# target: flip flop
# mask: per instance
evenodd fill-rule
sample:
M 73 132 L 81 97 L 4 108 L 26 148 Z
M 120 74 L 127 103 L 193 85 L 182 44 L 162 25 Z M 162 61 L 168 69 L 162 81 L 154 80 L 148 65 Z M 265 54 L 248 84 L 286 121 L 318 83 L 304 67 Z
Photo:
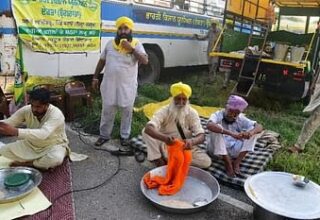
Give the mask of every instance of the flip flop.
M 294 145 L 294 146 L 289 148 L 288 150 L 290 153 L 294 153 L 298 154 L 303 152 L 304 151 L 300 148 Z
M 145 161 L 145 157 L 146 157 L 144 152 L 142 151 L 136 151 L 134 155 L 137 162 L 141 163 Z
M 101 138 L 102 137 L 98 138 L 98 140 L 93 144 L 96 146 L 100 146 L 109 141 L 109 139 Z
M 119 148 L 121 149 L 114 151 L 110 151 L 111 154 L 117 156 L 133 156 L 134 154 L 133 150 L 130 149 L 126 150 L 128 149 L 123 149 Z

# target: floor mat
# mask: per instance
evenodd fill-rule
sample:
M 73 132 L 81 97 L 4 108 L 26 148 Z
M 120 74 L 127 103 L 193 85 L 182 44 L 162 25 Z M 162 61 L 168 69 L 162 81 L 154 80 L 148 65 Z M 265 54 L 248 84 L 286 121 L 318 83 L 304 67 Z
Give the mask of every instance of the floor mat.
M 57 167 L 51 171 L 43 172 L 43 178 L 42 182 L 39 187 L 44 194 L 48 199 L 48 200 L 52 202 L 58 197 L 63 194 L 72 190 L 71 173 L 69 160 L 66 159 L 62 165 Z M 72 194 L 67 195 L 62 197 L 55 202 L 51 207 L 44 211 L 31 216 L 26 217 L 21 219 L 28 220 L 57 220 L 55 219 L 64 220 L 74 220 L 75 218 L 73 201 Z
M 211 167 L 208 169 L 212 174 L 215 177 L 219 180 L 236 186 L 243 186 L 246 179 L 250 176 L 258 173 L 263 171 L 266 167 L 267 163 L 272 159 L 273 155 L 281 146 L 279 142 L 279 134 L 275 132 L 271 131 L 265 130 L 261 136 L 257 141 L 256 145 L 253 152 L 249 152 L 242 162 L 240 168 L 242 174 L 234 178 L 229 177 L 226 173 L 222 159 L 216 158 L 213 159 Z M 138 136 L 131 139 L 131 146 L 136 149 L 146 152 L 146 145 L 143 141 L 141 135 Z M 207 134 L 209 133 L 206 127 L 207 123 L 207 119 L 201 118 L 201 123 Z M 199 147 L 206 149 L 206 143 L 199 145 Z

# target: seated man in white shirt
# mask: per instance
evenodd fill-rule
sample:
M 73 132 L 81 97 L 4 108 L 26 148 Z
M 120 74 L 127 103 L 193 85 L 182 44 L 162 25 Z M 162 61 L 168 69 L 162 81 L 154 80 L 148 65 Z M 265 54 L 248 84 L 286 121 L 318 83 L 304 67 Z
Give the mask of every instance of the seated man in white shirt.
M 189 105 L 189 98 L 192 93 L 191 86 L 181 83 L 176 83 L 171 86 L 170 90 L 172 97 L 172 102 L 168 105 L 163 107 L 155 113 L 152 119 L 147 124 L 142 134 L 143 135 L 143 139 L 147 146 L 147 159 L 152 162 L 157 166 L 166 165 L 168 156 L 167 145 L 171 145 L 175 138 L 184 139 L 185 135 L 185 149 L 191 149 L 192 153 L 192 160 L 191 165 L 201 168 L 208 168 L 211 164 L 211 159 L 204 150 L 200 149 L 197 145 L 203 143 L 205 139 L 205 133 L 202 127 L 198 113 Z M 182 132 L 178 130 L 180 125 Z
M 17 141 L 7 144 L 0 149 L 0 155 L 15 161 L 12 165 L 21 166 L 33 166 L 40 169 L 46 169 L 53 168 L 63 163 L 63 161 L 69 150 L 68 145 L 68 140 L 65 131 L 65 119 L 63 113 L 56 107 L 49 103 L 50 97 L 50 93 L 47 89 L 41 88 L 30 92 L 30 104 L 21 108 L 9 118 L 0 122 L 0 134 L 10 136 L 15 136 L 19 138 Z M 26 125 L 26 128 L 16 128 L 22 124 Z
M 242 112 L 247 108 L 248 104 L 243 98 L 232 94 L 227 101 L 226 108 L 212 114 L 209 120 L 207 127 L 209 131 L 208 142 L 208 151 L 209 155 L 221 156 L 225 163 L 225 167 L 228 175 L 232 177 L 236 174 L 240 174 L 240 165 L 242 160 L 249 151 L 253 151 L 257 139 L 263 128 L 262 126 L 255 121 L 248 119 Z

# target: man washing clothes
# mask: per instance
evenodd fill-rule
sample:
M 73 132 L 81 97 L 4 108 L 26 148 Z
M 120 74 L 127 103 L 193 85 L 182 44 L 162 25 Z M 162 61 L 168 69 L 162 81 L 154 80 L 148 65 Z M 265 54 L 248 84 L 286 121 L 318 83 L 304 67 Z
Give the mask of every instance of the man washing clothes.
M 170 92 L 172 96 L 172 100 L 170 104 L 163 107 L 155 113 L 152 119 L 147 124 L 143 132 L 142 133 L 143 139 L 147 146 L 147 158 L 157 166 L 161 166 L 167 164 L 168 153 L 167 146 L 172 144 L 175 138 L 184 139 L 182 136 L 185 136 L 185 148 L 187 149 L 191 149 L 192 153 L 192 160 L 191 165 L 203 168 L 208 168 L 211 164 L 211 158 L 207 155 L 205 151 L 201 150 L 197 145 L 203 143 L 205 139 L 204 131 L 202 127 L 198 113 L 189 105 L 189 99 L 192 93 L 191 87 L 188 85 L 180 82 L 172 85 L 170 89 Z
M 231 95 L 228 99 L 225 109 L 219 111 L 212 114 L 207 125 L 209 131 L 208 142 L 208 146 L 207 148 L 209 155 L 222 157 L 224 161 L 227 174 L 233 178 L 236 174 L 240 174 L 240 165 L 242 160 L 248 152 L 253 151 L 256 141 L 263 129 L 263 127 L 255 121 L 248 119 L 242 112 L 247 108 L 248 104 L 241 96 Z

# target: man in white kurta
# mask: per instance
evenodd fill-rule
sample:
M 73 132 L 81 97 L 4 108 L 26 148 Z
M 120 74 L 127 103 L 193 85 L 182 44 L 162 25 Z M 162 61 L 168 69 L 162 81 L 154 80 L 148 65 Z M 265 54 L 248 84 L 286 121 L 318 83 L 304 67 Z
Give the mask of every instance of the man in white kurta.
M 102 82 L 100 88 L 102 99 L 102 109 L 100 127 L 100 138 L 95 142 L 96 147 L 101 145 L 110 139 L 113 128 L 115 116 L 118 108 L 121 110 L 120 141 L 123 146 L 127 145 L 131 130 L 131 126 L 133 107 L 137 91 L 138 63 L 147 64 L 148 62 L 147 56 L 142 44 L 131 36 L 133 25 L 133 21 L 129 18 L 125 17 L 121 17 L 116 21 L 117 35 L 114 40 L 110 40 L 107 44 L 100 57 L 94 76 L 92 84 L 94 88 L 97 88 L 98 82 L 98 76 L 104 67 L 104 73 Z M 119 149 L 119 153 L 123 152 L 125 154 L 126 149 Z
M 68 151 L 68 140 L 65 131 L 65 120 L 63 113 L 56 107 L 50 104 L 49 105 L 50 95 L 48 90 L 41 88 L 42 89 L 33 90 L 30 95 L 31 104 L 23 107 L 17 111 L 9 118 L 0 122 L 0 133 L 4 135 L 17 136 L 18 140 L 12 143 L 7 144 L 0 149 L 0 155 L 8 158 L 14 161 L 18 165 L 30 165 L 42 169 L 54 168 L 62 163 Z M 25 124 L 26 128 L 17 128 L 17 127 Z
M 209 131 L 207 149 L 210 156 L 221 156 L 225 163 L 226 171 L 229 176 L 233 176 L 236 174 L 240 174 L 240 165 L 242 160 L 248 152 L 253 151 L 255 144 L 260 132 L 262 131 L 262 126 L 255 121 L 249 119 L 242 113 L 248 104 L 242 97 L 231 95 L 227 102 L 226 108 L 212 114 L 209 120 L 207 127 Z
M 172 84 L 170 91 L 173 97 L 172 102 L 168 105 L 163 107 L 155 113 L 151 120 L 147 124 L 142 133 L 143 139 L 147 146 L 147 159 L 152 162 L 157 166 L 165 165 L 168 157 L 167 152 L 167 145 L 171 143 L 175 138 L 184 139 L 179 132 L 177 125 L 178 122 L 185 136 L 185 149 L 191 149 L 192 153 L 192 165 L 202 168 L 208 168 L 211 164 L 211 159 L 204 150 L 200 149 L 197 145 L 204 142 L 204 131 L 202 127 L 198 113 L 190 105 L 188 101 L 191 94 L 191 89 L 188 85 L 181 83 Z

